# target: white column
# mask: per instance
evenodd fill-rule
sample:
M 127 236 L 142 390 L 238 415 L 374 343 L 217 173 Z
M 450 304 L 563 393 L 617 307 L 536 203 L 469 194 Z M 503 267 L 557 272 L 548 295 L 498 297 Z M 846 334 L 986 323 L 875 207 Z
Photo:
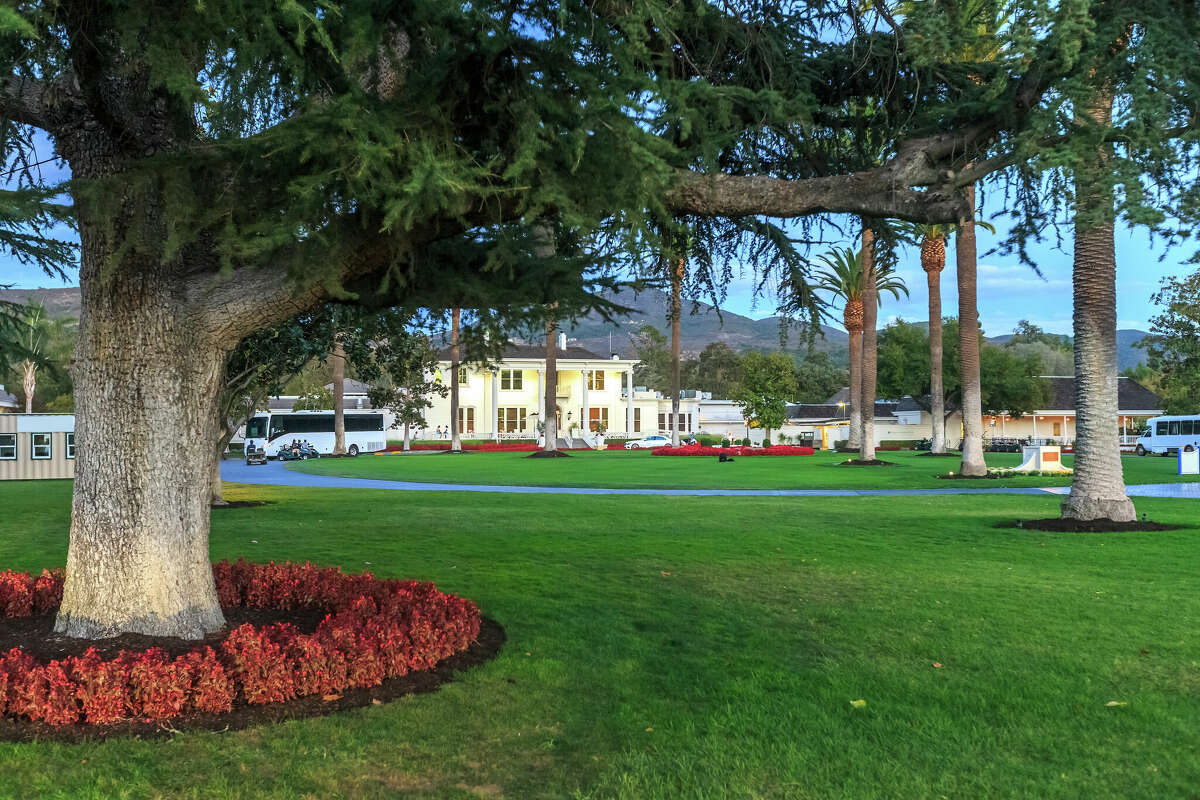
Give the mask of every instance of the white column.
M 537 404 L 539 422 L 545 425 L 545 385 L 544 381 L 545 377 L 545 369 L 539 369 L 537 372 Z
M 491 387 L 491 410 L 493 434 L 493 438 L 499 442 L 498 398 L 499 400 L 499 372 L 496 370 L 492 370 L 491 375 L 492 386 Z
M 586 437 L 590 433 L 589 424 L 588 385 L 588 369 L 585 364 L 582 374 L 582 404 L 580 426 L 583 436 Z
M 1033 417 L 1033 436 L 1032 438 L 1036 441 L 1038 437 L 1037 426 L 1037 417 L 1036 413 L 1032 415 Z
M 635 417 L 634 405 L 633 371 L 631 369 L 627 371 L 627 383 L 628 387 L 627 402 L 627 423 L 626 430 L 627 434 L 632 435 L 634 431 L 634 415 Z

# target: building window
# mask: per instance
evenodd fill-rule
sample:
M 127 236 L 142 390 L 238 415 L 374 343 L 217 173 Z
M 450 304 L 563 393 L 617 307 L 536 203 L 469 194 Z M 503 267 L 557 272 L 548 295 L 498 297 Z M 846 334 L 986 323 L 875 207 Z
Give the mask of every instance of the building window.
M 468 433 L 474 434 L 475 430 L 475 409 L 472 407 L 459 407 L 459 418 L 458 422 L 460 435 Z
M 498 408 L 497 430 L 504 433 L 523 432 L 526 430 L 527 412 L 526 408 L 520 407 Z
M 17 456 L 17 434 L 13 433 L 7 433 L 5 434 L 0 434 L 0 460 L 16 460 Z
M 641 432 L 641 409 L 635 407 L 633 417 L 633 432 Z
M 75 432 L 70 432 L 65 434 L 66 450 L 66 459 L 74 459 L 76 455 Z
M 458 369 L 458 381 L 459 385 L 469 385 L 469 378 L 468 371 L 461 366 Z
M 501 390 L 519 390 L 523 389 L 523 370 L 506 370 L 500 370 Z
M 599 432 L 601 424 L 607 432 L 609 417 L 609 408 L 593 407 L 588 409 L 589 413 L 589 431 L 594 432 Z
M 52 433 L 31 433 L 31 458 L 35 460 L 44 460 L 52 458 Z
M 590 390 L 603 391 L 605 387 L 605 374 L 603 370 L 592 370 L 587 372 L 587 388 Z
M 675 422 L 673 413 L 664 413 L 660 412 L 658 416 L 659 418 L 659 431 L 670 431 Z M 692 413 L 680 413 L 678 420 L 678 432 L 691 432 Z

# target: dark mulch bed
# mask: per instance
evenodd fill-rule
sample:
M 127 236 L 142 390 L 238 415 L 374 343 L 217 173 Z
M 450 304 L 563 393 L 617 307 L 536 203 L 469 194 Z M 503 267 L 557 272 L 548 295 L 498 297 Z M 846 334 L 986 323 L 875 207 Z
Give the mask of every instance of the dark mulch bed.
M 1143 520 L 1138 520 L 1127 522 L 1119 522 L 1107 519 L 1086 521 L 1060 518 L 1044 518 L 1046 519 L 1006 521 L 998 523 L 993 527 L 1008 529 L 1027 529 L 1056 532 L 1145 532 L 1179 530 L 1184 526 L 1166 524 Z
M 441 450 L 437 451 L 438 454 L 443 455 L 462 455 L 471 454 L 476 451 L 471 451 L 463 449 L 464 450 Z
M 1022 473 L 1014 473 L 1002 475 L 995 473 L 990 473 L 982 475 L 970 475 L 956 473 L 952 474 L 939 474 L 934 477 L 945 480 L 986 480 L 984 479 L 996 480 L 1002 477 L 1021 477 Z M 1042 478 L 1047 477 L 1038 475 Z
M 846 466 L 895 466 L 895 462 L 890 462 L 878 459 L 865 460 L 857 459 L 850 459 L 839 463 L 839 465 Z
M 949 452 L 944 453 L 920 452 L 917 457 L 953 458 L 958 459 L 962 457 L 961 453 Z
M 541 450 L 530 452 L 530 454 L 526 457 L 533 458 L 550 458 L 571 457 L 569 453 L 564 452 L 560 450 L 549 451 Z
M 55 613 L 13 618 L 0 618 L 0 653 L 18 647 L 41 662 L 72 656 L 81 656 L 89 648 L 95 648 L 100 655 L 106 658 L 114 658 L 121 650 L 140 651 L 153 647 L 161 648 L 174 657 L 202 648 L 207 645 L 217 649 L 232 629 L 246 623 L 262 626 L 278 622 L 290 622 L 302 633 L 311 634 L 328 613 L 317 609 L 284 610 L 238 607 L 222 609 L 228 625 L 225 629 L 213 633 L 202 640 L 181 639 L 170 637 L 152 637 L 135 634 L 128 634 L 100 640 L 85 640 L 60 636 L 54 633 Z
M 192 713 L 165 720 L 145 721 L 127 721 L 105 725 L 83 725 L 53 726 L 46 723 L 0 717 L 0 741 L 56 741 L 74 743 L 112 738 L 160 738 L 190 730 L 227 731 L 314 717 L 371 705 L 380 705 L 405 695 L 429 693 L 437 690 L 441 684 L 452 681 L 458 672 L 486 663 L 497 655 L 506 641 L 505 631 L 497 621 L 484 617 L 478 638 L 467 649 L 441 662 L 433 669 L 387 680 L 377 687 L 345 690 L 336 695 L 312 695 L 281 703 L 250 706 L 239 700 L 228 714 Z M 294 615 L 288 620 L 300 625 Z
M 254 501 L 227 501 L 223 504 L 217 505 L 213 505 L 210 507 L 214 509 L 245 508 L 257 507 L 274 504 L 274 501 L 266 501 L 256 500 Z

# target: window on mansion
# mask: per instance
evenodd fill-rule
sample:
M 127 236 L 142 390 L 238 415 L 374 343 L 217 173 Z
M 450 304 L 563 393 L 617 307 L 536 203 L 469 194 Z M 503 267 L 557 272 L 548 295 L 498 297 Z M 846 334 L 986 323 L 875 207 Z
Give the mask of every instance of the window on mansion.
M 692 432 L 692 413 L 679 413 L 678 424 L 677 430 L 680 432 Z M 674 423 L 673 414 L 669 412 L 665 413 L 658 413 L 658 423 L 660 431 L 670 431 L 672 423 Z
M 503 407 L 497 409 L 497 430 L 502 433 L 526 432 L 527 428 L 527 409 L 523 407 Z
M 605 430 L 608 430 L 609 416 L 609 409 L 602 407 L 592 407 L 588 409 L 589 422 L 588 423 L 589 431 L 594 432 L 599 432 L 602 425 Z
M 459 419 L 458 424 L 460 434 L 475 432 L 475 411 L 474 407 L 459 407 L 458 414 Z
M 523 371 L 514 369 L 500 369 L 501 390 L 521 390 L 523 387 Z
M 468 372 L 464 367 L 460 365 L 458 372 L 458 383 L 461 385 L 468 385 L 469 381 L 469 376 Z
M 587 388 L 590 390 L 603 391 L 605 387 L 605 372 L 602 370 L 591 370 L 587 372 Z

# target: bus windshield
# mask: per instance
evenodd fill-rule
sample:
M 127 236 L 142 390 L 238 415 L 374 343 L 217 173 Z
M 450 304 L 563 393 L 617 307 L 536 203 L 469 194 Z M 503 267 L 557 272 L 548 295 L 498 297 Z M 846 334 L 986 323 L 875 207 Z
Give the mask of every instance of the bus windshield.
M 260 416 L 249 419 L 246 424 L 245 433 L 245 438 L 265 438 L 267 431 L 267 418 Z

